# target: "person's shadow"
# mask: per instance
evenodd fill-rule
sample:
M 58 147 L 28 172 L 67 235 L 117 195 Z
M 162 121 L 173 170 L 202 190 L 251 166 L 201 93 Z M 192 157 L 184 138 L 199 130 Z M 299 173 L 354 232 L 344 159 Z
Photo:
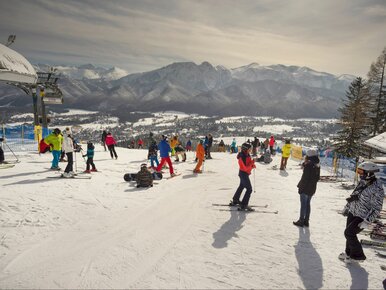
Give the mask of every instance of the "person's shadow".
M 352 277 L 352 283 L 350 289 L 368 289 L 368 277 L 369 275 L 367 271 L 358 264 L 356 263 L 351 263 L 353 264 L 348 264 L 347 267 L 349 269 L 351 277 Z
M 299 227 L 299 239 L 298 243 L 295 247 L 295 252 L 299 267 L 298 272 L 303 284 L 306 289 L 317 289 L 322 288 L 323 284 L 323 267 L 321 258 L 312 244 L 310 240 L 310 232 L 308 228 Z
M 213 240 L 212 246 L 215 248 L 223 248 L 227 247 L 228 243 L 228 241 L 234 237 L 238 237 L 239 236 L 235 233 L 238 231 L 242 228 L 242 224 L 245 220 L 247 214 L 244 212 L 234 211 L 230 211 L 231 216 L 229 220 L 227 221 L 215 232 L 213 234 L 214 242 Z

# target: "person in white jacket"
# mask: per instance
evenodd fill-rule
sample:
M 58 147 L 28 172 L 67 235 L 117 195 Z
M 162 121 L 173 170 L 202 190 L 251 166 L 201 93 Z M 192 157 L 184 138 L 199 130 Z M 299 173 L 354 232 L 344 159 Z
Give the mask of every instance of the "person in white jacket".
M 343 211 L 343 215 L 347 216 L 346 228 L 344 232 L 346 240 L 346 246 L 345 251 L 339 255 L 339 259 L 343 260 L 347 263 L 354 261 L 360 262 L 366 259 L 362 246 L 357 237 L 357 234 L 365 228 L 368 228 L 370 225 L 379 215 L 383 205 L 384 195 L 384 190 L 381 182 L 376 178 L 375 173 L 379 171 L 378 166 L 372 162 L 364 162 L 358 165 L 357 171 L 361 179 L 351 195 L 346 199 L 348 203 L 346 205 Z
M 67 178 L 72 177 L 73 177 L 74 173 L 73 172 L 73 156 L 74 148 L 73 139 L 71 133 L 70 128 L 67 127 L 65 131 L 63 133 L 63 140 L 62 149 L 65 153 L 67 157 L 67 165 L 62 176 Z

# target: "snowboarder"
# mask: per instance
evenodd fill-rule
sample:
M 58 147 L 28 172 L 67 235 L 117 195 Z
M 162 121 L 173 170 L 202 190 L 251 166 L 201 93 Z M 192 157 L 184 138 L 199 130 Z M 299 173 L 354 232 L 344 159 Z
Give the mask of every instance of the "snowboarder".
M 63 177 L 67 178 L 72 177 L 74 176 L 73 169 L 73 156 L 74 148 L 73 137 L 72 139 L 70 128 L 67 127 L 65 131 L 63 133 L 63 140 L 62 149 L 65 153 L 67 157 L 67 165 L 64 171 L 63 176 Z
M 155 140 L 154 139 L 150 145 L 148 153 L 148 159 L 149 159 L 151 163 L 151 167 L 154 168 L 157 166 L 159 165 L 158 158 L 157 159 L 157 154 L 158 148 Z M 155 165 L 156 163 L 156 166 Z
M 178 135 L 174 135 L 176 136 L 173 136 L 170 142 L 171 152 L 171 156 L 174 156 L 175 154 L 175 149 L 174 151 L 175 145 L 176 147 L 179 143 L 178 139 Z
M 63 137 L 59 128 L 55 128 L 45 139 L 44 137 L 44 142 L 52 147 L 52 151 L 53 158 L 52 162 L 51 169 L 55 170 L 59 170 L 59 162 L 61 154 L 62 144 Z
M 344 232 L 346 240 L 346 246 L 345 251 L 339 255 L 339 259 L 343 260 L 347 263 L 354 261 L 363 261 L 367 258 L 365 257 L 361 243 L 358 241 L 357 234 L 366 228 L 369 228 L 371 222 L 375 220 L 380 213 L 383 206 L 383 202 L 385 193 L 381 182 L 376 178 L 375 173 L 379 171 L 379 167 L 374 162 L 363 162 L 358 165 L 357 172 L 360 177 L 360 180 L 350 197 L 346 199 L 347 203 L 343 211 L 343 215 L 347 216 L 346 228 Z
M 103 146 L 105 151 L 107 151 L 106 146 L 106 138 L 107 134 L 106 130 L 103 130 L 101 138 L 102 147 Z
M 274 153 L 274 148 L 275 140 L 273 135 L 271 135 L 269 141 L 269 146 L 272 156 Z
M 152 187 L 153 185 L 153 177 L 152 173 L 148 170 L 147 165 L 146 163 L 142 163 L 141 166 L 140 170 L 136 175 L 137 188 L 142 187 Z
M 86 170 L 83 172 L 86 173 L 97 172 L 96 166 L 95 165 L 93 161 L 94 155 L 94 148 L 95 148 L 92 142 L 89 141 L 87 144 L 87 153 L 82 157 L 86 157 L 87 156 L 86 166 Z M 91 165 L 91 169 L 90 171 L 90 167 Z
M 167 141 L 167 137 L 166 135 L 162 135 L 162 139 L 158 145 L 160 152 L 161 161 L 155 170 L 155 171 L 160 172 L 164 164 L 167 163 L 169 167 L 169 170 L 171 177 L 175 176 L 175 175 L 171 160 L 169 156 L 169 152 L 171 152 L 171 148 L 168 142 Z
M 299 220 L 292 223 L 295 225 L 301 227 L 306 226 L 308 228 L 311 209 L 311 197 L 315 194 L 316 190 L 317 184 L 320 178 L 320 162 L 317 151 L 313 149 L 309 149 L 306 154 L 305 159 L 303 163 L 303 173 L 301 179 L 298 184 L 298 192 L 300 196 L 300 215 Z
M 177 144 L 179 145 L 176 145 L 174 149 L 175 149 L 175 159 L 176 157 L 175 161 L 178 162 L 179 162 L 179 155 L 183 156 L 182 157 L 182 162 L 185 162 L 186 160 L 186 154 L 185 150 L 181 144 Z
M 108 148 L 112 159 L 115 157 L 116 160 L 118 157 L 116 152 L 115 149 L 116 142 L 111 133 L 109 131 L 106 136 L 106 140 L 105 142 Z
M 290 155 L 291 149 L 291 144 L 289 139 L 288 138 L 285 142 L 285 143 L 282 148 L 282 156 L 281 161 L 280 170 L 284 170 L 286 169 L 287 161 Z
M 248 205 L 251 193 L 252 193 L 252 186 L 249 177 L 253 168 L 256 168 L 254 160 L 250 157 L 249 150 L 251 149 L 251 145 L 247 143 L 243 143 L 241 148 L 241 152 L 237 156 L 239 167 L 239 172 L 240 184 L 236 191 L 230 204 L 228 205 L 232 206 L 236 205 L 240 205 L 239 210 L 246 210 L 251 211 L 254 210 L 250 207 Z M 244 188 L 246 191 L 242 201 L 240 201 L 240 196 Z
M 204 161 L 205 155 L 205 150 L 203 144 L 204 141 L 201 139 L 198 144 L 196 148 L 196 158 L 198 161 L 198 162 L 194 170 L 192 171 L 195 173 L 202 173 L 201 167 Z
M 206 153 L 206 159 L 212 159 L 211 154 L 211 150 L 213 143 L 213 136 L 210 134 L 208 134 L 208 143 Z

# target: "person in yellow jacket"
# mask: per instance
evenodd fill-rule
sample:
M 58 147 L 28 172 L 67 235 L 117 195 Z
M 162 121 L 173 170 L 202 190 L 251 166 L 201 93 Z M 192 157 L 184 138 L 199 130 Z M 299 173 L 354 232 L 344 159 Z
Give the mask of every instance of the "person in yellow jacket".
M 290 155 L 291 151 L 291 146 L 290 141 L 288 138 L 285 142 L 285 143 L 282 148 L 282 156 L 281 161 L 280 170 L 284 170 L 286 169 L 287 161 Z
M 52 131 L 53 132 L 44 138 L 44 142 L 48 145 L 50 145 L 52 149 L 52 153 L 53 157 L 51 169 L 55 170 L 59 170 L 59 161 L 61 154 L 62 145 L 63 139 L 60 129 L 56 128 Z
M 171 156 L 174 156 L 175 154 L 175 147 L 179 144 L 178 137 L 177 135 L 173 137 L 170 142 L 171 152 Z
M 194 170 L 192 171 L 195 173 L 202 173 L 201 167 L 203 163 L 205 156 L 205 150 L 203 144 L 203 140 L 200 140 L 200 141 L 196 148 L 196 157 L 198 161 L 196 166 Z

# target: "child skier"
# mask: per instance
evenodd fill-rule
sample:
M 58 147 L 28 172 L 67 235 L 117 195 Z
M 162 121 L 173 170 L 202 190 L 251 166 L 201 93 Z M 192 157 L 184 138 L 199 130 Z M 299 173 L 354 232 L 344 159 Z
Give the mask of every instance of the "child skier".
M 83 157 L 85 157 L 87 156 L 86 166 L 86 170 L 83 172 L 86 173 L 97 172 L 97 170 L 93 161 L 94 153 L 94 147 L 93 143 L 89 141 L 87 144 L 87 154 L 83 155 Z M 91 165 L 92 169 L 90 171 L 90 167 Z
M 251 193 L 252 193 L 252 186 L 249 177 L 253 168 L 256 168 L 254 161 L 249 154 L 249 150 L 251 149 L 251 145 L 247 143 L 243 143 L 241 148 L 241 152 L 237 156 L 239 167 L 239 172 L 240 184 L 235 193 L 232 200 L 229 205 L 231 206 L 240 205 L 239 210 L 252 211 L 254 210 L 248 205 Z M 240 197 L 242 192 L 245 187 L 246 192 L 241 202 Z
M 158 147 L 160 151 L 161 162 L 160 163 L 155 170 L 158 172 L 160 172 L 164 164 L 167 163 L 169 167 L 169 170 L 171 177 L 174 177 L 175 175 L 171 160 L 169 156 L 169 152 L 171 152 L 171 148 L 168 142 L 167 141 L 167 136 L 163 135 L 162 134 L 162 139 L 158 145 Z
M 155 163 L 157 167 L 159 164 L 158 160 L 157 155 L 158 148 L 155 140 L 154 139 L 150 145 L 148 153 L 148 159 L 150 159 L 152 169 L 153 168 L 155 168 Z

